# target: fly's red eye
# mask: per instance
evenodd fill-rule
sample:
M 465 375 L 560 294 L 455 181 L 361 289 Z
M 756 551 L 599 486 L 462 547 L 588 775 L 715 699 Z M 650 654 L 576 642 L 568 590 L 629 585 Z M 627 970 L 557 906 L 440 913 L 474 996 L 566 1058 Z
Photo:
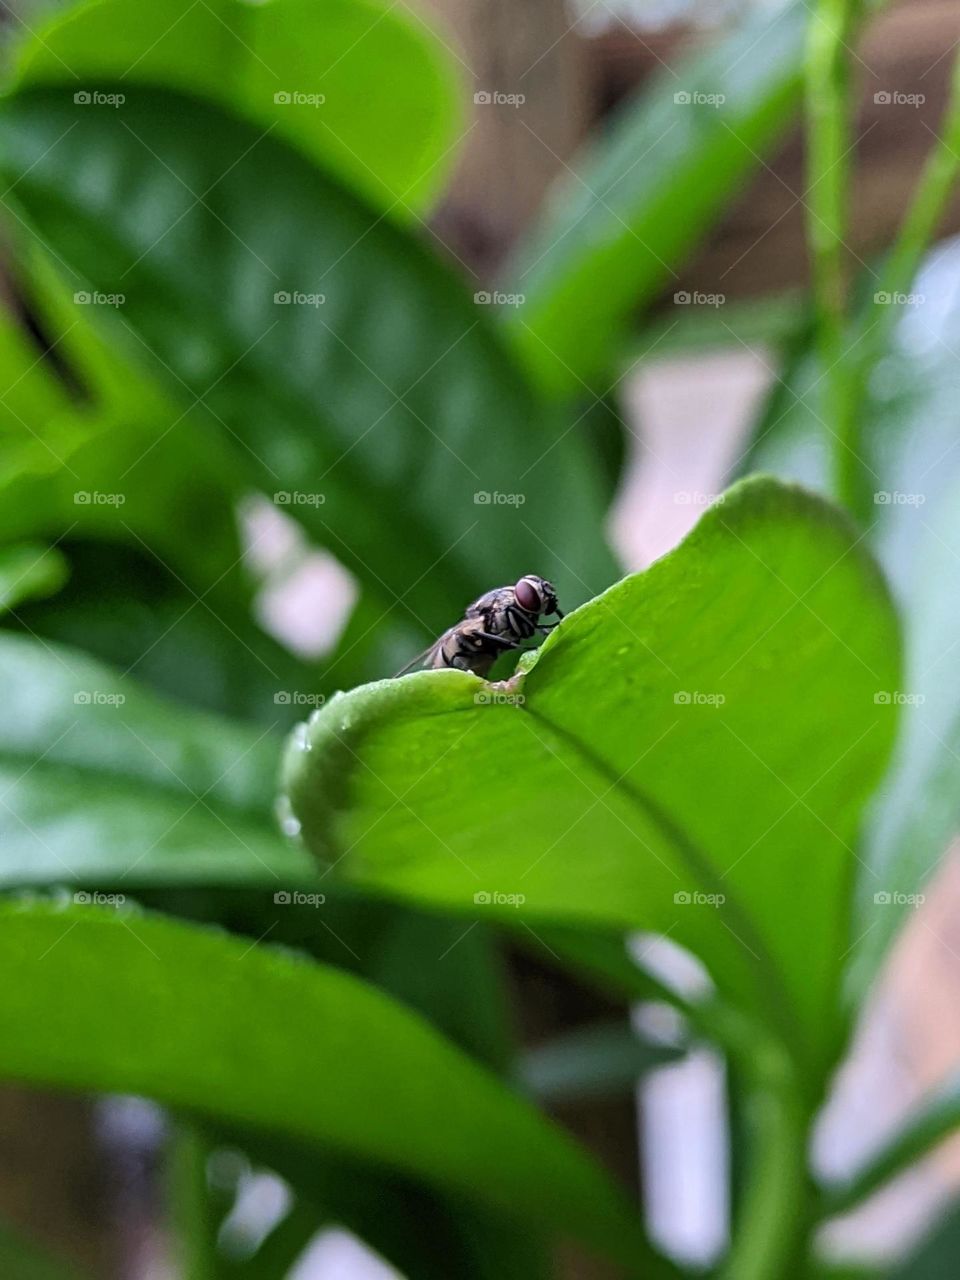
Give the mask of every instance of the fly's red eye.
M 517 601 L 521 608 L 532 613 L 540 613 L 542 609 L 541 597 L 537 587 L 529 579 L 523 578 L 515 585 L 515 593 Z

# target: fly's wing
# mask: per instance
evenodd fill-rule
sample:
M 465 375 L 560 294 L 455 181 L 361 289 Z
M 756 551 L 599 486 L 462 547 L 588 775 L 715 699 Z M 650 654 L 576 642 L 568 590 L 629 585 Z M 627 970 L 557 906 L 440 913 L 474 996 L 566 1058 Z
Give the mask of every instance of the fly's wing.
M 508 587 L 501 587 L 486 592 L 475 600 L 466 608 L 464 616 L 470 618 L 483 617 L 493 608 L 499 604 L 504 593 L 512 590 Z
M 440 653 L 446 640 L 455 628 L 451 628 L 446 631 L 432 644 L 422 651 L 396 672 L 394 678 L 400 677 L 416 667 L 427 669 L 435 666 L 437 657 Z

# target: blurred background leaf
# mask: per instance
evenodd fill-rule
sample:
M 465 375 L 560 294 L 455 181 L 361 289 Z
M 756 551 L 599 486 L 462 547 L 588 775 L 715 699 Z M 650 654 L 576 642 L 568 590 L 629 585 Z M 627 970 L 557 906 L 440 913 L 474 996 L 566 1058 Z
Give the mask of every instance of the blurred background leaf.
M 185 6 L 177 0 L 158 0 L 145 10 L 133 0 L 91 0 L 50 16 L 20 42 L 12 77 L 13 85 L 59 85 L 63 94 L 90 93 L 108 83 L 164 85 L 227 106 L 267 132 L 275 131 L 396 220 L 408 220 L 434 197 L 447 176 L 463 127 L 457 63 L 421 19 L 408 9 L 367 0 L 325 0 L 321 8 L 309 0 L 220 0 Z M 362 41 L 363 57 L 346 57 Z

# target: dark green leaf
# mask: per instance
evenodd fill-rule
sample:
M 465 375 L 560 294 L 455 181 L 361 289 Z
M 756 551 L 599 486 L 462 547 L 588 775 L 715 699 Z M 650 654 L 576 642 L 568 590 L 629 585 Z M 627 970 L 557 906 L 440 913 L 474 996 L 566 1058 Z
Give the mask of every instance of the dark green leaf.
M 254 4 L 236 0 L 219 0 L 184 6 L 181 0 L 155 0 L 146 8 L 132 0 L 94 0 L 53 15 L 24 40 L 14 73 L 20 84 L 57 84 L 70 93 L 96 93 L 106 82 L 123 81 L 116 89 L 142 84 L 160 84 L 218 102 L 292 142 L 393 215 L 400 218 L 428 202 L 437 191 L 454 157 L 462 124 L 452 58 L 412 11 L 365 0 L 325 0 L 321 8 L 309 0 L 271 0 Z M 90 100 L 88 110 L 111 110 Z
M 398 604 L 436 633 L 473 594 L 533 569 L 557 580 L 569 600 L 603 587 L 613 574 L 600 520 L 601 490 L 584 441 L 545 416 L 487 326 L 487 308 L 474 306 L 446 270 L 406 234 L 323 176 L 291 148 L 211 106 L 172 94 L 128 86 L 123 110 L 90 110 L 56 89 L 25 90 L 3 106 L 1 164 L 32 224 L 81 277 L 104 293 L 125 293 L 122 315 L 158 360 L 154 371 L 193 394 L 237 437 L 261 484 L 390 605 Z M 322 305 L 301 305 L 293 295 L 324 297 Z

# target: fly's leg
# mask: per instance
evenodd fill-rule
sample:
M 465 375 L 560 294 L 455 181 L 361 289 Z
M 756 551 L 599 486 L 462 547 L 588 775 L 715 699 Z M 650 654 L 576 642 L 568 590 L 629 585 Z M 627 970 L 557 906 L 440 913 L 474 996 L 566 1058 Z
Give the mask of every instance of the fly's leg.
M 481 639 L 494 644 L 500 647 L 505 651 L 511 649 L 515 649 L 520 647 L 519 642 L 487 632 L 478 632 L 477 634 Z

